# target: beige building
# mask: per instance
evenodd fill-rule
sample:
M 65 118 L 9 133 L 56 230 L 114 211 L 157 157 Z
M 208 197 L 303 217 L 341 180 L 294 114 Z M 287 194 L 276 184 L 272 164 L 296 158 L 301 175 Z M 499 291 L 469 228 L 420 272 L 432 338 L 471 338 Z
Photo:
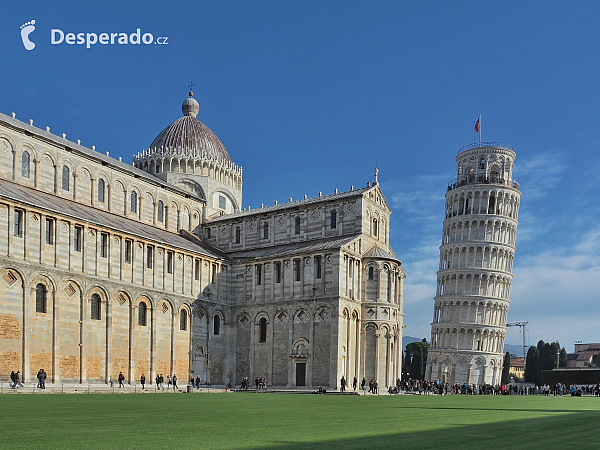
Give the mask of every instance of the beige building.
M 27 382 L 43 367 L 52 382 L 104 382 L 122 372 L 131 383 L 144 374 L 149 381 L 159 374 L 177 374 L 181 381 L 195 375 L 214 385 L 238 385 L 243 377 L 264 377 L 274 386 L 338 387 L 341 376 L 378 379 L 380 386 L 393 385 L 401 370 L 403 268 L 389 244 L 390 210 L 376 180 L 362 188 L 250 210 L 242 208 L 242 169 L 233 163 L 223 144 L 196 116 L 200 108 L 191 93 L 182 105 L 183 116 L 164 129 L 144 152 L 136 155 L 132 166 L 41 129 L 0 113 L 0 377 L 7 380 L 9 372 L 19 370 Z

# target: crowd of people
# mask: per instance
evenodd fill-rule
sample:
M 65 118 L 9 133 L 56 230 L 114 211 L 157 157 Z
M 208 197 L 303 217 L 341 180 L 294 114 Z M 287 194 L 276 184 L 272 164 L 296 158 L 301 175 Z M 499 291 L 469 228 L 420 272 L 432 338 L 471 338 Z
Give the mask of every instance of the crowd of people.
M 569 395 L 573 396 L 592 395 L 600 398 L 600 383 L 593 384 L 567 385 L 561 383 L 551 386 L 547 384 L 542 386 L 519 384 L 496 385 L 484 384 L 479 385 L 465 383 L 452 385 L 438 381 L 411 379 L 402 380 L 398 378 L 395 385 L 388 388 L 388 394 L 446 395 L 450 394 L 459 395 L 540 395 L 547 396 L 551 394 L 555 396 Z M 371 378 L 368 383 L 363 376 L 360 386 L 361 391 L 373 394 L 379 394 L 379 388 L 377 380 Z M 24 386 L 20 380 L 20 371 L 12 371 L 10 375 L 10 389 L 17 389 Z M 40 369 L 36 376 L 38 381 L 37 388 L 45 389 L 47 374 L 44 369 Z M 254 384 L 256 391 L 267 389 L 267 380 L 263 377 L 256 377 Z M 174 373 L 173 376 L 167 375 L 166 379 L 167 389 L 177 389 L 177 377 Z M 157 390 L 164 390 L 165 379 L 162 374 L 157 374 L 155 380 Z M 189 385 L 199 390 L 201 381 L 199 375 L 190 377 Z M 247 390 L 251 387 L 249 377 L 244 376 L 241 383 L 241 390 Z M 120 371 L 118 376 L 119 388 L 124 388 L 125 376 Z M 340 380 L 340 392 L 345 392 L 347 383 L 344 375 Z M 354 376 L 352 384 L 353 391 L 357 391 L 358 379 Z M 143 389 L 145 389 L 146 377 L 142 374 L 140 380 Z M 319 388 L 318 393 L 325 393 L 325 389 Z M 109 377 L 110 386 L 113 387 L 113 379 Z

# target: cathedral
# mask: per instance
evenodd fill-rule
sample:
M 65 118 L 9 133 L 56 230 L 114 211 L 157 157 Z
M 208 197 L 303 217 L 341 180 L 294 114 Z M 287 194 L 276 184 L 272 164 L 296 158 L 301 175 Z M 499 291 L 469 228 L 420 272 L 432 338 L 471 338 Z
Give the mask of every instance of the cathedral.
M 33 382 L 39 369 L 45 369 L 49 382 L 104 383 L 122 372 L 129 383 L 136 383 L 142 374 L 152 381 L 157 374 L 175 374 L 181 380 L 199 376 L 203 385 L 238 386 L 244 377 L 265 377 L 270 387 L 338 388 L 341 378 L 376 379 L 381 387 L 394 385 L 401 372 L 404 270 L 389 243 L 390 210 L 376 178 L 365 186 L 253 209 L 242 207 L 242 168 L 234 163 L 218 137 L 198 119 L 199 105 L 191 92 L 182 105 L 183 116 L 171 123 L 129 164 L 50 132 L 15 118 L 0 113 L 0 378 L 7 380 L 11 371 L 20 371 L 24 381 Z

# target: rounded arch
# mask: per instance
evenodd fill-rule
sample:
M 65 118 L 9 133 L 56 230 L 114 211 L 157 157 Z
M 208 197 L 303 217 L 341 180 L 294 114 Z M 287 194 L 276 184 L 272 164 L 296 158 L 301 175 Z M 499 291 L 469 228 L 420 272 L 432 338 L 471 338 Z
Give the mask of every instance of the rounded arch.
M 367 332 L 374 332 L 378 330 L 379 328 L 376 322 L 366 322 L 364 326 L 364 330 Z
M 259 324 L 260 320 L 263 318 L 265 318 L 268 324 L 269 323 L 271 322 L 270 317 L 268 311 L 264 309 L 259 309 L 261 310 L 257 311 L 254 317 L 254 322 L 255 324 Z
M 102 300 L 102 301 L 106 303 L 110 297 L 107 290 L 102 286 L 98 285 L 91 285 L 86 292 L 86 298 L 90 298 L 94 294 L 98 294 Z
M 295 340 L 292 345 L 292 349 L 293 355 L 302 356 L 309 356 L 310 354 L 310 347 L 308 339 L 302 337 Z
M 32 143 L 28 142 L 22 142 L 19 148 L 19 155 L 22 155 L 23 152 L 26 151 L 29 153 L 31 159 L 29 160 L 32 162 L 38 158 L 38 153 L 35 147 Z
M 135 300 L 135 306 L 139 308 L 140 303 L 146 303 L 147 307 L 152 310 L 153 309 L 153 302 L 149 296 L 145 294 L 140 294 Z
M 167 298 L 163 297 L 160 297 L 156 302 L 156 304 L 155 308 L 160 311 L 165 313 L 169 312 L 173 313 L 175 310 L 175 306 L 171 300 Z M 164 305 L 165 305 L 169 308 L 165 312 L 163 304 Z
M 35 273 L 30 276 L 29 280 L 29 284 L 32 286 L 36 285 L 40 283 L 45 284 L 48 289 L 48 293 L 52 293 L 56 291 L 56 284 L 52 277 L 46 274 L 40 273 Z
M 212 314 L 213 326 L 213 335 L 218 337 L 221 333 L 222 327 L 224 324 L 224 316 L 221 310 L 217 309 L 215 309 Z

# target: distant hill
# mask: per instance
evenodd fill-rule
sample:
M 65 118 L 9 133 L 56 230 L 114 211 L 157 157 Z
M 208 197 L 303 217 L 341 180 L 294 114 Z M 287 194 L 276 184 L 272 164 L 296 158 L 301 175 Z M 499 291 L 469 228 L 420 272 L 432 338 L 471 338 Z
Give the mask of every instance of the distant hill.
M 514 354 L 519 357 L 523 357 L 523 346 L 519 345 L 505 344 L 504 347 L 504 353 L 509 352 L 512 354 Z M 527 349 L 529 348 L 528 346 Z

